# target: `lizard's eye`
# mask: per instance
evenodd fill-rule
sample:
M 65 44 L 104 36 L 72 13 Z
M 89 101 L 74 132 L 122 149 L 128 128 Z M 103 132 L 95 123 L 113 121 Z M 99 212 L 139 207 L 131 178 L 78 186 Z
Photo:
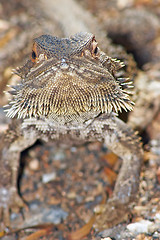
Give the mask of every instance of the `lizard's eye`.
M 36 59 L 36 55 L 35 51 L 32 51 L 32 56 L 31 56 L 34 61 Z
M 98 52 L 98 46 L 97 48 L 98 42 L 97 44 L 96 40 L 93 40 L 92 44 L 91 45 L 92 50 L 91 48 L 91 50 L 92 56 L 96 56 Z
M 98 51 L 98 47 L 96 45 L 96 48 L 94 50 L 94 54 L 96 55 Z
M 32 48 L 31 59 L 32 62 L 35 63 L 37 62 L 38 57 L 39 53 L 38 55 L 38 49 L 36 43 L 34 43 Z
M 33 50 L 35 49 L 32 49 L 31 60 L 34 64 L 35 63 L 37 62 L 37 55 L 35 51 Z

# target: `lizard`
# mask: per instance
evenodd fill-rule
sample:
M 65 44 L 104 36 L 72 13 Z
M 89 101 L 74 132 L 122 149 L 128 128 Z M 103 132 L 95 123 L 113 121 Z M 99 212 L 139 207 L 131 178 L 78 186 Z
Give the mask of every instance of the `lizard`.
M 0 218 L 3 226 L 9 226 L 10 222 L 10 212 L 17 208 L 22 208 L 24 204 L 17 191 L 17 180 L 20 152 L 35 143 L 38 138 L 44 141 L 56 141 L 61 143 L 82 144 L 89 142 L 99 141 L 104 142 L 109 149 L 122 158 L 123 162 L 117 180 L 112 197 L 104 204 L 103 211 L 99 216 L 97 213 L 97 225 L 99 221 L 101 228 L 108 226 L 112 226 L 122 221 L 125 215 L 130 209 L 130 205 L 135 199 L 138 189 L 140 172 L 143 156 L 142 147 L 138 135 L 124 122 L 118 118 L 118 112 L 123 110 L 131 111 L 134 105 L 129 96 L 131 92 L 132 83 L 128 79 L 116 77 L 116 72 L 124 66 L 123 63 L 106 55 L 99 47 L 94 35 L 86 32 L 81 32 L 66 38 L 61 38 L 49 35 L 42 35 L 34 39 L 31 56 L 29 60 L 23 66 L 18 68 L 13 72 L 21 77 L 20 83 L 11 87 L 10 93 L 12 97 L 9 103 L 5 108 L 8 117 L 13 118 L 12 122 L 9 126 L 8 130 L 1 136 L 0 157 L 0 197 Z

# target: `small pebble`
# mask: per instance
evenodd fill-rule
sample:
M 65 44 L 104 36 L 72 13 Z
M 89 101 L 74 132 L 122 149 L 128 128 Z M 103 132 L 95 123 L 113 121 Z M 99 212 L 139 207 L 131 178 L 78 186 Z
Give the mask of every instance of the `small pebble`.
M 150 221 L 146 220 L 141 220 L 141 221 L 133 223 L 127 225 L 127 229 L 131 232 L 135 234 L 146 233 L 150 232 L 149 231 L 149 229 L 153 224 L 154 226 L 154 223 Z
M 77 147 L 71 147 L 70 151 L 71 149 L 71 153 L 72 151 L 73 153 L 77 152 Z
M 101 240 L 113 240 L 109 237 L 105 238 L 101 238 Z
M 29 164 L 29 168 L 34 171 L 39 169 L 39 160 L 37 159 L 33 159 Z
M 35 152 L 37 151 L 30 149 L 32 150 L 29 150 L 28 154 L 31 158 L 35 158 L 37 153 Z
M 52 208 L 51 208 L 47 210 L 47 209 L 42 212 L 43 218 L 42 218 L 44 223 L 45 221 L 46 223 L 51 222 L 55 224 L 59 224 L 65 220 L 67 218 L 68 214 L 68 213 L 61 208 L 56 206 Z
M 160 213 L 156 213 L 155 217 L 154 218 L 158 220 L 160 220 Z
M 57 151 L 55 155 L 54 156 L 54 160 L 57 161 L 61 161 L 65 159 L 66 157 L 64 152 L 62 151 Z
M 76 197 L 76 193 L 74 192 L 69 192 L 68 194 L 67 192 L 67 197 L 70 199 L 75 199 Z
M 47 183 L 56 179 L 56 172 L 50 172 L 52 173 L 43 174 L 42 178 L 42 182 L 45 183 Z
M 152 238 L 156 240 L 160 239 L 160 233 L 156 232 L 155 232 L 152 237 L 154 237 Z
M 127 7 L 131 7 L 133 3 L 133 0 L 117 0 L 117 5 L 119 9 L 122 9 Z
M 8 29 L 10 25 L 9 21 L 4 20 L 0 19 L 0 30 L 2 31 L 3 29 L 3 31 Z

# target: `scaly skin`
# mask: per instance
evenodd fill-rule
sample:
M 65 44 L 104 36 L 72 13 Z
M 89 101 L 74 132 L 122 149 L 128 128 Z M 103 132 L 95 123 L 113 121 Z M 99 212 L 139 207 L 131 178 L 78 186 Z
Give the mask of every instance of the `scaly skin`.
M 97 225 L 99 229 L 108 227 L 118 223 L 123 220 L 124 216 L 129 210 L 130 203 L 135 200 L 138 189 L 139 177 L 142 158 L 142 151 L 138 136 L 123 122 L 117 118 L 117 112 L 123 109 L 128 110 L 132 110 L 133 104 L 129 97 L 131 84 L 127 79 L 119 79 L 115 77 L 115 72 L 124 65 L 120 62 L 107 56 L 98 48 L 94 35 L 87 33 L 79 33 L 69 38 L 59 38 L 48 35 L 43 35 L 34 40 L 31 58 L 24 66 L 15 71 L 21 78 L 21 82 L 18 86 L 13 86 L 11 91 L 12 99 L 6 109 L 8 117 L 14 118 L 13 122 L 2 138 L 0 166 L 2 170 L 0 173 L 1 180 L 0 187 L 1 196 L 0 203 L 1 211 L 2 227 L 9 225 L 9 211 L 16 207 L 20 208 L 23 207 L 23 202 L 16 192 L 18 167 L 20 152 L 33 144 L 37 139 L 41 139 L 45 141 L 57 141 L 74 144 L 82 144 L 86 142 L 101 141 L 105 143 L 108 148 L 123 159 L 123 163 L 117 181 L 112 198 L 108 200 L 103 209 L 101 216 L 97 216 Z

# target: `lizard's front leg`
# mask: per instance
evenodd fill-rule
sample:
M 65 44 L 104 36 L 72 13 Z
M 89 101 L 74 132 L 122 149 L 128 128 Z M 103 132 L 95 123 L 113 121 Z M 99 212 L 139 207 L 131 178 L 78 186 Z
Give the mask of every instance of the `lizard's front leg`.
M 21 129 L 21 125 L 18 120 L 17 122 L 13 120 L 13 122 L 9 127 L 9 129 L 5 133 L 1 135 L 0 154 L 0 228 L 3 229 L 5 227 L 10 225 L 10 211 L 15 209 L 16 208 L 22 208 L 24 205 L 23 201 L 18 194 L 17 189 L 17 182 L 19 163 L 20 153 L 25 149 L 33 144 L 36 140 L 37 139 L 36 132 L 30 130 L 26 131 L 26 132 Z
M 125 123 L 113 115 L 109 116 L 103 115 L 94 120 L 94 121 L 89 127 L 90 130 L 87 132 L 94 132 L 94 136 L 91 136 L 91 138 L 95 136 L 100 139 L 100 135 L 104 141 L 108 148 L 117 155 L 122 158 L 123 162 L 115 186 L 112 198 L 101 208 L 103 214 L 97 215 L 97 219 L 96 224 L 99 229 L 101 229 L 115 225 L 124 220 L 124 218 L 128 212 L 130 203 L 134 201 L 138 190 L 139 184 L 139 178 L 142 161 L 143 157 L 143 153 L 140 142 L 139 138 L 134 131 L 129 128 Z

